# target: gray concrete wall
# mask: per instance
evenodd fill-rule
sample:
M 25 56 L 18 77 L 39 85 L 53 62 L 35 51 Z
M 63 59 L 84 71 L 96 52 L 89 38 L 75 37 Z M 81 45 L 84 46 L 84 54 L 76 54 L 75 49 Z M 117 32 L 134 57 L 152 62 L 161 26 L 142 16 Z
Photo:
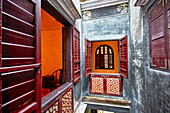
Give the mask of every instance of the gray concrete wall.
M 150 68 L 150 51 L 149 38 L 150 40 L 149 33 L 149 22 L 148 11 L 156 0 L 150 0 L 150 1 L 147 6 L 143 7 L 135 7 L 134 4 L 136 0 L 129 0 L 130 23 L 130 39 L 129 43 L 130 45 L 130 53 L 131 55 L 129 64 L 130 62 L 131 69 L 129 73 L 129 78 L 128 80 L 124 79 L 124 97 L 131 100 L 132 102 L 131 109 L 131 113 L 170 113 L 170 73 L 168 72 L 158 70 Z
M 83 95 L 85 95 L 89 94 L 90 82 L 90 77 L 85 77 L 85 44 L 84 39 L 86 38 L 92 41 L 103 40 L 117 40 L 125 36 L 125 35 L 129 35 L 129 20 L 128 7 L 128 3 L 125 4 L 121 4 L 113 6 L 106 7 L 102 8 L 85 11 L 82 12 L 83 15 L 81 16 L 83 17 L 82 24 L 81 50 L 81 64 L 82 76 L 81 80 L 82 86 Z

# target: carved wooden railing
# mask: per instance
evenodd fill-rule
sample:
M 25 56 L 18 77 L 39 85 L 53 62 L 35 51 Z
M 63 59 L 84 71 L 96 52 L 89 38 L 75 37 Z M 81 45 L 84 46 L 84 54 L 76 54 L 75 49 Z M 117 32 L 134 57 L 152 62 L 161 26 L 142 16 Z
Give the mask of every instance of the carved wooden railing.
M 42 112 L 45 113 L 71 113 L 73 109 L 73 92 L 72 83 L 66 82 L 68 83 L 66 83 L 46 96 L 42 98 Z
M 118 96 L 122 96 L 121 85 L 121 78 L 120 76 L 108 75 L 92 75 L 91 78 L 91 82 L 90 93 L 92 94 L 96 94 L 109 95 Z

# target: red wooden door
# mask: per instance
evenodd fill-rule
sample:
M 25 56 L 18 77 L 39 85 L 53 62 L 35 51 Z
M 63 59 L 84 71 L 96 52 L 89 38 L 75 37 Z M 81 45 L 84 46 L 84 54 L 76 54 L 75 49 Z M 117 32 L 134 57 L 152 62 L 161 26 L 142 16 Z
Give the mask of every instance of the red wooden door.
M 126 36 L 122 38 L 119 40 L 119 53 L 120 67 L 120 75 L 128 79 L 128 37 Z
M 40 15 L 41 7 L 41 0 L 0 0 L 0 17 L 1 21 L 0 32 L 0 42 L 1 40 L 0 47 L 0 75 L 1 73 L 0 82 L 1 89 L 0 96 L 1 97 L 0 102 L 1 106 L 0 111 L 5 113 L 10 112 L 30 112 L 34 111 L 39 113 L 41 109 L 41 79 L 39 67 L 41 62 L 40 59 L 40 36 L 41 30 L 40 32 L 41 23 L 40 19 L 41 19 Z
M 86 77 L 90 75 L 91 73 L 91 41 L 85 38 L 85 75 Z
M 81 74 L 80 67 L 80 33 L 74 26 L 72 30 L 73 31 L 72 35 L 73 33 L 72 40 L 72 48 L 73 62 L 73 83 L 74 83 L 78 80 L 79 80 Z

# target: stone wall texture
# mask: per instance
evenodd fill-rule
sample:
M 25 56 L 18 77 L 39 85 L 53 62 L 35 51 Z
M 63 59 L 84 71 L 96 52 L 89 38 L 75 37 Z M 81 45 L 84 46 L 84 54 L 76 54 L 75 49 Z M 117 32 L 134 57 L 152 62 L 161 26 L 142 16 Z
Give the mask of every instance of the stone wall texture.
M 150 9 L 157 0 L 150 0 L 150 2 L 144 7 L 134 6 L 136 0 L 129 0 L 129 6 L 130 28 L 130 40 L 129 44 L 130 46 L 129 51 L 131 55 L 129 63 L 130 63 L 130 67 L 129 78 L 128 80 L 124 79 L 124 97 L 131 100 L 132 102 L 131 109 L 131 113 L 170 113 L 170 72 L 167 72 L 150 68 L 150 50 L 149 23 L 149 19 L 148 14 Z

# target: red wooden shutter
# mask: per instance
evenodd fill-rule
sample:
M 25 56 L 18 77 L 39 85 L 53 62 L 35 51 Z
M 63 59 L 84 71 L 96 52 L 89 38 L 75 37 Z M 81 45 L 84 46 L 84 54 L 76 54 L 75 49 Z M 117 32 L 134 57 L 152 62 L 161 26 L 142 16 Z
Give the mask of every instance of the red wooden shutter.
M 41 81 L 40 70 L 37 68 L 40 67 L 40 37 L 41 33 L 40 29 L 41 25 L 40 17 L 41 5 L 41 0 L 0 0 L 0 15 L 2 23 L 0 27 L 0 34 L 1 38 L 0 49 L 0 75 L 1 73 L 0 82 L 0 86 L 1 90 L 0 95 L 0 102 L 1 106 L 0 111 L 5 113 L 10 112 L 31 112 L 35 111 L 37 112 L 41 112 Z
M 90 41 L 85 38 L 85 75 L 86 77 L 90 75 L 91 73 L 91 41 Z
M 157 3 L 153 9 L 151 10 L 150 15 L 150 40 L 151 44 L 150 42 L 151 52 L 151 66 L 155 68 L 166 69 L 167 69 L 167 54 L 166 50 L 167 51 L 166 47 L 167 43 L 166 45 L 165 27 L 165 23 L 164 25 L 165 18 L 164 20 L 165 16 L 164 12 L 163 8 L 164 10 L 164 5 L 163 0 L 161 0 L 161 1 Z
M 120 56 L 119 54 L 120 59 L 119 57 L 120 63 L 120 75 L 128 79 L 128 37 L 127 36 L 123 37 L 123 38 L 119 40 L 119 52 Z
M 72 50 L 73 54 L 72 52 L 73 56 L 73 83 L 74 83 L 78 80 L 79 80 L 81 72 L 80 74 L 80 33 L 74 26 L 73 28 L 73 32 L 72 43 L 73 47 L 72 45 Z
M 168 42 L 167 40 L 168 44 L 168 68 L 170 71 L 170 0 L 168 0 L 166 1 L 166 5 L 167 19 L 167 23 L 169 24 L 166 24 L 168 29 L 167 30 L 167 36 Z

